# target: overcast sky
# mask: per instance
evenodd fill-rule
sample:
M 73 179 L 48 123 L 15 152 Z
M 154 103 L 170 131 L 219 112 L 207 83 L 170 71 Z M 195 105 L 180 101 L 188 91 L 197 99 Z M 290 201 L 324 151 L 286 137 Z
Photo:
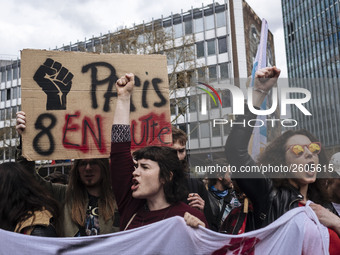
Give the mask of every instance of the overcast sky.
M 85 37 L 88 38 L 116 30 L 117 27 L 124 26 L 131 27 L 133 23 L 138 24 L 151 21 L 152 17 L 156 19 L 169 16 L 171 13 L 185 12 L 193 7 L 198 8 L 204 5 L 212 4 L 213 0 L 116 0 L 6 0 L 0 0 L 1 11 L 0 18 L 0 59 L 15 59 L 20 56 L 20 50 L 28 48 L 35 49 L 54 49 L 57 45 L 58 47 L 79 41 L 83 41 Z M 268 22 L 269 28 L 274 35 L 276 62 L 278 67 L 282 69 L 282 73 L 281 77 L 287 77 L 287 73 L 282 22 L 281 0 L 247 0 L 248 3 L 261 18 L 265 18 Z M 214 2 L 224 3 L 224 0 Z

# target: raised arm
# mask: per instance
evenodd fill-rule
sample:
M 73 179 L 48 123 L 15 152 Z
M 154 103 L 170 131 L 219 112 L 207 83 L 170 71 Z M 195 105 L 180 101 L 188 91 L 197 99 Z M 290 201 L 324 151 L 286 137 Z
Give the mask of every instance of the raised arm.
M 252 98 L 254 107 L 256 107 L 260 108 L 260 107 L 266 96 L 276 83 L 281 71 L 281 70 L 275 67 L 267 67 L 262 69 L 261 69 L 256 72 L 255 77 L 254 89 Z
M 123 230 L 128 222 L 136 211 L 145 203 L 143 200 L 134 199 L 132 196 L 132 192 L 131 188 L 132 184 L 132 174 L 134 170 L 134 165 L 131 154 L 130 113 L 130 99 L 134 84 L 134 74 L 126 74 L 117 81 L 116 86 L 118 96 L 115 109 L 111 136 L 111 152 L 110 156 L 111 162 L 111 170 L 112 186 L 117 203 L 120 215 L 120 228 Z
M 24 166 L 26 170 L 28 170 L 31 174 L 35 174 L 35 162 L 33 161 L 29 161 L 25 158 L 22 155 L 22 137 L 21 137 L 26 128 L 26 116 L 25 112 L 21 111 L 20 111 L 16 113 L 16 130 L 18 133 L 20 138 L 20 142 L 19 143 L 16 147 L 16 162 L 17 162 Z
M 55 184 L 48 181 L 47 181 L 38 174 L 35 170 L 35 161 L 29 161 L 25 158 L 23 157 L 22 152 L 22 141 L 21 136 L 24 132 L 28 132 L 26 130 L 26 116 L 25 112 L 21 111 L 19 111 L 16 115 L 16 129 L 18 133 L 20 136 L 20 142 L 16 149 L 16 162 L 17 162 L 24 166 L 26 170 L 30 172 L 41 185 L 50 192 L 53 197 L 59 201 L 63 201 L 65 199 L 66 185 L 60 184 Z
M 253 127 L 246 125 L 234 125 L 231 132 L 228 137 L 225 148 L 226 155 L 228 162 L 239 170 L 243 166 L 252 166 L 256 164 L 252 158 L 248 153 L 248 144 L 253 131 Z M 259 108 L 268 93 L 275 84 L 280 74 L 280 70 L 275 67 L 266 67 L 268 68 L 261 69 L 256 72 L 255 78 L 254 90 L 252 94 L 252 100 L 254 108 Z M 233 178 L 236 178 L 237 183 L 242 190 L 248 196 L 256 207 L 258 200 L 262 202 L 264 195 L 268 194 L 267 180 L 261 177 L 259 173 L 249 174 L 251 173 L 243 173 L 243 175 L 247 174 L 246 178 L 239 173 L 233 173 Z M 245 115 L 241 116 L 238 116 L 235 122 L 239 123 L 245 121 L 245 123 L 252 119 L 256 119 L 257 116 L 249 111 L 248 107 L 246 106 Z
M 117 94 L 118 94 L 115 111 L 114 114 L 113 124 L 129 125 L 130 123 L 130 104 L 131 96 L 134 86 L 134 75 L 130 73 L 131 74 L 127 74 L 119 79 L 116 83 Z

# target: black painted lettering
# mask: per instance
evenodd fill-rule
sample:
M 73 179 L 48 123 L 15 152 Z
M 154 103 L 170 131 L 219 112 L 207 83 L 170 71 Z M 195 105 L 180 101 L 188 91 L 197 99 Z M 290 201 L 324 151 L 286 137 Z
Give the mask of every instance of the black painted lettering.
M 36 130 L 40 130 L 42 131 L 38 133 L 33 140 L 33 147 L 36 152 L 41 155 L 48 156 L 46 155 L 50 155 L 54 152 L 55 146 L 55 145 L 53 137 L 51 133 L 51 129 L 56 125 L 57 120 L 55 116 L 51 114 L 47 113 L 43 113 L 45 114 L 40 114 L 35 123 L 35 128 Z M 42 136 L 45 136 L 43 135 L 47 135 L 49 142 L 50 147 L 46 150 L 45 150 L 40 146 L 39 142 Z M 50 123 L 46 128 L 43 123 L 46 120 L 50 120 Z
M 117 97 L 117 93 L 112 91 L 113 90 L 113 86 L 118 79 L 115 69 L 111 64 L 104 62 L 94 62 L 96 63 L 91 63 L 87 65 L 83 66 L 82 71 L 84 73 L 91 69 L 91 92 L 92 108 L 97 110 L 98 106 L 96 95 L 97 86 L 100 85 L 108 83 L 109 84 L 106 92 L 104 95 L 105 100 L 103 110 L 107 113 L 110 109 L 110 98 L 115 97 Z M 100 80 L 98 80 L 98 68 L 101 67 L 105 67 L 109 69 L 110 71 L 110 75 L 104 79 Z

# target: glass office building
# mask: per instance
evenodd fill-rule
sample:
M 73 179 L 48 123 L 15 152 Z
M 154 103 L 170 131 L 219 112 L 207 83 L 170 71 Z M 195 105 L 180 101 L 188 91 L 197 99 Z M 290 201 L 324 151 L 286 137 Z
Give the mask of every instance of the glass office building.
M 292 108 L 292 117 L 299 122 L 299 128 L 304 128 L 315 134 L 323 143 L 327 147 L 334 152 L 340 150 L 340 84 L 339 80 L 340 76 L 340 0 L 283 0 L 282 5 L 288 72 L 291 86 L 303 87 L 307 89 L 311 92 L 312 98 L 305 106 L 312 114 L 312 116 L 305 116 L 301 111 L 296 108 Z

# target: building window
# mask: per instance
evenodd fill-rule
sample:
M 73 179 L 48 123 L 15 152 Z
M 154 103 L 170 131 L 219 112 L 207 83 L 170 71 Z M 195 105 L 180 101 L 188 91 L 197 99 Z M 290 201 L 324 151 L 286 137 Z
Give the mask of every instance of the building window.
M 170 109 L 171 115 L 176 115 L 176 104 L 175 99 L 170 99 Z
M 185 35 L 192 34 L 193 29 L 192 28 L 192 20 L 189 20 L 184 23 L 185 25 Z
M 215 137 L 220 137 L 221 135 L 221 125 L 215 125 L 215 127 L 212 126 L 212 136 Z
M 8 148 L 6 148 L 5 151 L 5 160 L 9 160 L 10 149 Z
M 194 81 L 194 71 L 187 71 L 186 74 L 186 82 L 187 86 L 189 86 L 193 85 Z
M 207 99 L 207 94 L 200 94 L 199 93 L 198 98 L 199 112 L 202 113 L 203 111 L 203 99 L 201 98 L 205 97 L 207 101 L 208 100 L 210 99 Z M 208 101 L 206 106 L 207 110 L 206 108 L 207 111 L 209 107 L 209 105 Z
M 9 87 L 6 91 L 6 100 L 10 100 L 11 98 L 11 90 Z
M 6 90 L 1 90 L 1 101 L 5 101 L 6 99 Z
M 18 77 L 18 67 L 15 67 L 13 70 L 13 79 L 17 79 Z
M 229 90 L 223 90 L 222 93 L 222 107 L 224 108 L 231 107 L 230 92 Z
M 14 147 L 10 147 L 9 149 L 10 153 L 9 156 L 10 154 L 10 159 L 14 159 L 15 152 L 15 148 Z
M 216 19 L 217 27 L 224 27 L 226 24 L 225 12 L 219 12 L 221 13 L 216 13 Z
M 13 106 L 12 109 L 12 119 L 15 119 L 16 118 L 17 106 Z
M 184 57 L 185 59 L 183 60 L 188 61 L 193 61 L 195 57 L 196 53 L 195 55 L 195 45 L 188 45 L 190 46 L 185 46 L 184 51 Z
M 205 81 L 205 67 L 200 67 L 202 68 L 198 68 L 197 71 L 198 77 L 198 81 Z
M 254 39 L 257 39 L 257 31 L 255 27 L 252 27 L 251 29 L 251 33 Z
M 174 34 L 175 38 L 179 38 L 183 36 L 183 32 L 182 23 L 181 23 L 174 25 Z
M 180 63 L 184 62 L 185 53 L 184 48 L 177 48 L 179 49 L 175 49 L 176 58 L 177 64 Z
M 167 64 L 169 65 L 173 65 L 174 63 L 174 52 L 171 50 L 166 52 L 167 58 Z
M 208 40 L 207 43 L 207 51 L 208 55 L 214 55 L 216 53 L 215 48 L 215 39 L 211 39 L 213 40 Z
M 209 30 L 214 28 L 214 15 L 208 15 L 210 16 L 205 16 L 205 25 L 206 25 L 205 29 L 208 30 Z
M 200 42 L 197 42 L 196 44 L 197 58 L 205 57 L 204 56 L 204 41 Z
M 189 112 L 192 113 L 197 111 L 197 95 L 193 95 L 195 96 L 190 96 L 189 99 Z
M 143 34 L 139 34 L 137 37 L 137 42 L 140 44 L 144 44 L 145 40 L 145 38 Z
M 185 97 L 177 99 L 178 113 L 178 114 L 183 115 L 184 115 L 186 114 L 186 110 L 188 106 L 187 102 Z
M 0 112 L 0 120 L 5 120 L 5 109 L 1 109 Z
M 8 69 L 7 72 L 7 81 L 11 81 L 12 79 L 12 69 Z
M 11 132 L 12 132 L 12 138 L 17 138 L 18 136 L 17 131 L 16 133 L 16 129 L 13 125 Z M 15 155 L 15 151 L 14 154 L 12 155 Z
M 6 118 L 4 119 L 8 120 L 11 119 L 11 108 L 6 108 Z
M 218 38 L 218 42 L 219 54 L 221 54 L 227 52 L 227 44 L 226 37 L 221 37 L 223 38 Z
M 199 19 L 194 19 L 195 27 L 195 33 L 198 33 L 203 31 L 203 18 L 197 18 Z
M 6 73 L 4 69 L 1 73 L 1 82 L 5 82 L 6 80 Z
M 17 92 L 18 88 L 17 87 L 13 87 L 13 99 L 17 99 Z
M 209 128 L 209 123 L 207 122 L 202 122 L 200 125 L 200 134 L 201 136 L 199 137 L 204 138 L 208 138 L 210 137 Z
M 220 66 L 220 74 L 221 80 L 227 79 L 229 78 L 228 67 L 228 63 L 222 63 L 218 66 Z
M 5 131 L 6 127 L 4 128 L 2 128 L 0 134 L 0 140 L 5 140 L 6 139 L 5 135 Z
M 187 135 L 187 129 L 186 124 L 179 124 L 178 127 L 180 129 L 186 133 Z
M 172 38 L 172 26 L 168 26 L 170 27 L 166 27 L 162 28 L 164 29 L 164 31 L 166 38 Z
M 186 73 L 182 72 L 181 73 L 177 73 L 176 76 L 177 84 L 177 88 L 184 88 L 185 86 L 185 76 L 184 74 Z
M 197 139 L 198 137 L 198 123 L 196 122 L 191 123 L 189 124 L 190 130 L 190 135 L 189 133 L 190 139 Z
M 209 66 L 209 81 L 216 81 L 217 79 L 217 77 L 216 66 Z

